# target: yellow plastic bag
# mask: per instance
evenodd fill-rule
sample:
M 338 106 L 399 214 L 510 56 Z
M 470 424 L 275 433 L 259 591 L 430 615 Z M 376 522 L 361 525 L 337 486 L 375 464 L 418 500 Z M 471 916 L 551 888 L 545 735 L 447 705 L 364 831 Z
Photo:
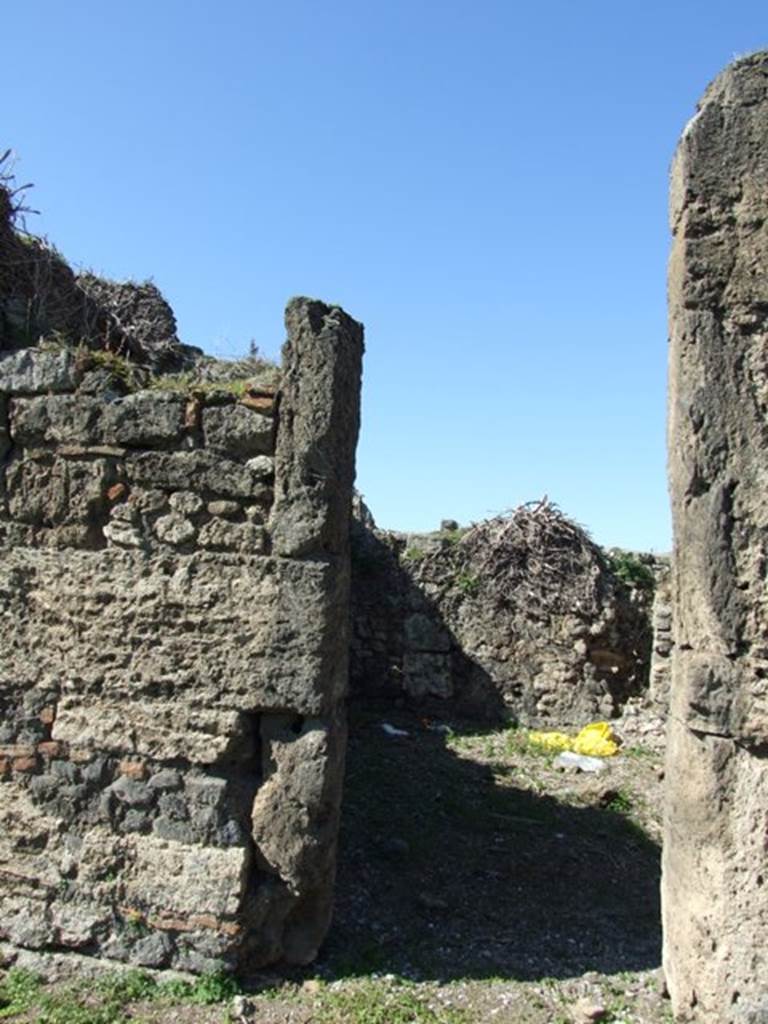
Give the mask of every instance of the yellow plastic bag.
M 537 732 L 533 731 L 528 733 L 529 742 L 545 750 L 556 751 L 568 750 L 588 756 L 607 757 L 615 755 L 618 751 L 619 747 L 614 734 L 608 722 L 595 722 L 584 727 L 575 738 L 561 732 L 553 731 Z
M 565 734 L 560 732 L 551 731 L 549 732 L 529 732 L 527 737 L 529 742 L 546 750 L 559 751 L 570 749 L 572 739 Z
M 589 756 L 606 757 L 615 755 L 619 748 L 610 725 L 606 722 L 596 722 L 588 725 L 580 731 L 573 742 L 571 749 L 577 753 Z

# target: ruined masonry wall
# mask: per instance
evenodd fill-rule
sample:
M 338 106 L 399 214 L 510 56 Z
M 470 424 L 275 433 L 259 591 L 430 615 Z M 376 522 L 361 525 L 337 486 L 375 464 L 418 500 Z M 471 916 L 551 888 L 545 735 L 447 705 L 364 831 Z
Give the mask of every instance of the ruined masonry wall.
M 190 396 L 153 389 L 125 395 L 104 370 L 85 371 L 70 349 L 0 352 L 0 765 L 0 939 L 13 949 L 71 951 L 143 965 L 199 971 L 256 966 L 279 959 L 304 963 L 314 956 L 329 923 L 345 734 L 340 704 L 347 683 L 348 523 L 359 416 L 362 328 L 339 309 L 304 299 L 289 303 L 280 391 L 254 388 L 241 399 L 223 390 Z
M 768 208 L 768 52 L 735 62 L 711 85 L 679 142 L 671 178 L 671 220 L 674 237 L 669 276 L 670 324 L 669 462 L 674 534 L 672 593 L 673 652 L 667 758 L 662 894 L 665 972 L 676 1018 L 711 1024 L 757 1024 L 768 1019 L 768 888 L 768 607 L 765 600 L 768 559 Z
M 608 564 L 586 537 L 558 590 L 529 572 L 512 597 L 502 601 L 483 575 L 483 569 L 455 558 L 462 543 L 459 531 L 409 535 L 377 530 L 357 521 L 353 529 L 352 564 L 353 631 L 350 667 L 351 693 L 395 699 L 405 697 L 431 706 L 438 715 L 459 711 L 489 720 L 509 718 L 531 727 L 580 727 L 593 719 L 618 717 L 629 698 L 646 695 L 651 651 L 650 592 L 625 586 L 610 572 Z

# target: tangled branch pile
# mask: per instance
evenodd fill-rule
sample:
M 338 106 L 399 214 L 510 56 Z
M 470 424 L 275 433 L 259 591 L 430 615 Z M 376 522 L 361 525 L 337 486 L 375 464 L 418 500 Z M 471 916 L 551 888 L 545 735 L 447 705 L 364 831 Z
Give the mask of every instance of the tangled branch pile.
M 484 594 L 492 594 L 502 606 L 526 604 L 530 610 L 591 613 L 599 600 L 601 581 L 605 580 L 607 567 L 603 553 L 584 529 L 567 518 L 555 504 L 546 499 L 527 503 L 510 512 L 473 526 L 457 545 L 457 553 L 464 565 L 464 570 L 479 580 Z
M 7 223 L 18 228 L 25 229 L 25 216 L 29 213 L 37 213 L 25 204 L 25 193 L 33 186 L 29 183 L 20 186 L 16 184 L 12 168 L 13 151 L 7 148 L 0 156 L 0 223 Z
M 6 151 L 0 158 L 0 348 L 30 343 L 38 339 L 34 335 L 47 333 L 49 323 L 65 331 L 82 316 L 84 299 L 82 294 L 75 298 L 74 274 L 54 249 L 43 240 L 27 232 L 25 228 L 25 214 L 32 212 L 24 203 L 23 195 L 28 186 L 17 187 L 11 167 L 11 151 Z

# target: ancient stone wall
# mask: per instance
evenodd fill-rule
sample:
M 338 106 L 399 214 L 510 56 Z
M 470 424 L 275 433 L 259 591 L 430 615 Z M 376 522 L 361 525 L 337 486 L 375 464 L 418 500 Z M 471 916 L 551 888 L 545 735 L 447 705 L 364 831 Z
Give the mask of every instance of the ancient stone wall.
M 672 659 L 672 652 L 674 643 L 672 625 L 671 592 L 671 569 L 667 558 L 657 559 L 655 569 L 656 582 L 651 613 L 652 642 L 648 694 L 649 702 L 661 713 L 666 715 L 669 707 Z
M 329 924 L 345 735 L 341 704 L 347 681 L 349 561 L 348 529 L 359 413 L 362 328 L 338 308 L 299 298 L 286 308 L 287 338 L 279 377 L 189 389 L 183 376 L 131 391 L 124 361 L 59 344 L 0 350 L 0 859 L 0 938 L 12 949 L 71 951 L 143 965 L 196 971 L 255 966 L 280 959 L 304 963 L 314 956 Z
M 357 523 L 353 535 L 353 638 L 350 672 L 352 693 L 442 703 L 443 714 L 453 710 L 490 719 L 510 718 L 531 726 L 581 726 L 594 719 L 618 716 L 627 699 L 647 692 L 651 638 L 652 572 L 647 569 L 648 586 L 630 586 L 618 576 L 609 557 L 579 528 L 552 506 L 545 503 L 521 507 L 513 515 L 482 523 L 468 530 L 446 529 L 430 534 L 398 534 Z
M 768 1021 L 768 898 L 768 607 L 765 600 L 768 545 L 768 52 L 735 62 L 709 88 L 677 148 L 671 178 L 671 221 L 674 238 L 669 277 L 670 325 L 669 463 L 674 532 L 672 597 L 674 646 L 666 779 L 667 790 L 663 861 L 664 968 L 677 1019 L 725 1024 Z

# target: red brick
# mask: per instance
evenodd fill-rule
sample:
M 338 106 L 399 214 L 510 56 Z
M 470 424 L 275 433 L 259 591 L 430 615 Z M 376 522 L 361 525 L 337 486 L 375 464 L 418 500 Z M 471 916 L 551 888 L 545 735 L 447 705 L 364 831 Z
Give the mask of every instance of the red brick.
M 110 487 L 106 492 L 108 500 L 112 502 L 117 502 L 125 499 L 128 492 L 126 484 L 119 482 Z
M 119 770 L 121 774 L 135 780 L 142 780 L 146 778 L 148 774 L 146 766 L 142 762 L 128 759 L 119 762 Z
M 241 399 L 241 403 L 247 407 L 264 415 L 272 416 L 274 409 L 274 398 L 270 396 L 245 394 Z
M 32 772 L 36 770 L 38 766 L 38 759 L 34 756 L 13 757 L 12 764 L 13 771 L 18 772 Z
M 147 924 L 152 927 L 164 930 L 188 932 L 197 929 L 214 931 L 231 936 L 236 935 L 242 930 L 239 923 L 221 921 L 212 915 L 194 915 L 187 919 L 177 918 L 166 916 L 151 917 L 147 919 Z
M 55 719 L 55 706 L 48 706 L 43 708 L 42 708 L 38 716 L 40 721 L 45 725 L 51 725 Z
M 147 924 L 151 927 L 162 930 L 177 931 L 188 931 L 192 930 L 193 926 L 188 920 L 177 918 L 161 916 L 163 917 L 148 917 Z

